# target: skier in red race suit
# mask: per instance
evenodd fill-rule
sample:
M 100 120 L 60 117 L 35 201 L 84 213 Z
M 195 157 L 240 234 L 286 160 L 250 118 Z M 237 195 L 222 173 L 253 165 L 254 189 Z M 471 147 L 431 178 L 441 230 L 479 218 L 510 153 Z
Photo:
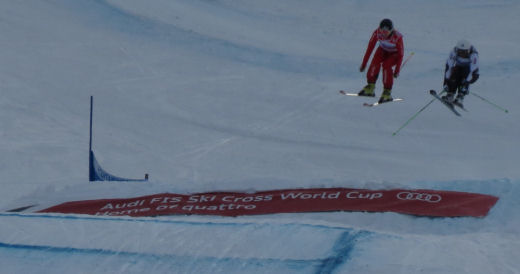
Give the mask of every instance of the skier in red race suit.
M 391 92 L 393 84 L 393 78 L 397 78 L 399 75 L 404 53 L 403 38 L 401 33 L 394 29 L 392 21 L 389 19 L 383 19 L 380 23 L 379 28 L 374 31 L 369 41 L 360 69 L 362 73 L 365 69 L 368 61 L 377 42 L 379 42 L 379 46 L 376 50 L 367 72 L 367 85 L 357 94 L 360 96 L 365 96 L 374 97 L 375 95 L 374 89 L 381 67 L 383 68 L 383 83 L 384 89 L 378 103 L 382 103 L 392 101 Z M 395 66 L 395 70 L 391 69 Z

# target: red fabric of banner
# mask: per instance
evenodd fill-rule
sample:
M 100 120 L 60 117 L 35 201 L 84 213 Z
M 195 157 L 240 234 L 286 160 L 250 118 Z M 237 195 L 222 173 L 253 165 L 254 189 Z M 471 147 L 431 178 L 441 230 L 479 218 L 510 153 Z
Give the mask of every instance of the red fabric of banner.
M 121 199 L 110 199 L 90 200 L 67 202 L 39 211 L 43 212 L 85 214 L 105 216 L 150 216 L 184 214 L 191 214 L 232 216 L 266 214 L 337 211 L 394 212 L 422 216 L 445 217 L 459 217 L 463 216 L 484 217 L 499 199 L 494 196 L 481 194 L 449 191 L 396 189 L 390 190 L 376 190 L 337 188 L 318 188 L 316 189 L 295 189 L 264 191 L 252 193 L 232 192 L 216 192 L 189 194 L 182 194 L 164 193 L 140 197 Z

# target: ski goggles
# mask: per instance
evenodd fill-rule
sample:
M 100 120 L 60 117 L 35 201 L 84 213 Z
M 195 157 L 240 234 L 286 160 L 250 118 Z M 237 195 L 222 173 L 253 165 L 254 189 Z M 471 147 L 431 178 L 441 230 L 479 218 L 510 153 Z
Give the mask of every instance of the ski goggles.
M 468 58 L 470 54 L 470 50 L 466 49 L 456 49 L 456 52 L 458 56 Z

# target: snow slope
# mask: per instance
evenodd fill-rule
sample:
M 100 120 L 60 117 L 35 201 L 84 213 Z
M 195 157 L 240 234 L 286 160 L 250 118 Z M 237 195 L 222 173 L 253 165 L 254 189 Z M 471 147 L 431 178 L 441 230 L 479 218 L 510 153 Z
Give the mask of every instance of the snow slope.
M 394 188 L 401 187 L 466 191 L 496 195 L 501 199 L 486 218 L 419 218 L 390 213 L 318 213 L 229 218 L 182 216 L 143 219 L 0 213 L 0 257 L 3 273 L 39 272 L 117 273 L 264 272 L 435 273 L 518 273 L 519 237 L 519 159 L 520 115 L 515 108 L 518 95 L 514 81 L 520 77 L 520 57 L 517 33 L 520 5 L 517 1 L 349 1 L 331 0 L 327 1 L 135 0 L 33 0 L 0 2 L 0 86 L 2 90 L 0 113 L 0 185 L 0 209 L 6 210 L 33 202 L 73 200 L 86 194 L 98 197 L 131 197 L 164 191 L 179 193 L 224 190 L 240 191 L 316 187 Z M 357 91 L 366 83 L 358 68 L 371 32 L 384 17 L 391 18 L 405 40 L 405 55 L 416 52 L 394 84 L 394 93 L 406 101 L 369 109 L 361 105 L 368 99 L 340 97 L 338 89 Z M 432 98 L 425 92 L 441 87 L 445 57 L 460 38 L 472 40 L 481 56 L 481 77 L 471 90 L 508 110 L 507 114 L 471 95 L 465 100 L 469 112 L 457 118 L 436 101 L 396 136 L 391 134 Z M 87 183 L 89 96 L 94 95 L 94 151 L 103 168 L 119 176 L 140 178 L 148 172 L 152 181 L 146 185 L 117 183 L 97 184 Z

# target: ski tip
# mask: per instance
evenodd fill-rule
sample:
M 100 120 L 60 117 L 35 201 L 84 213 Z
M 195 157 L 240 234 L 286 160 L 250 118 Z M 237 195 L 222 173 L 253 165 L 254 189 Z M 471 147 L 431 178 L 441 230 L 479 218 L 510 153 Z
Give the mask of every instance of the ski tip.
M 436 91 L 432 89 L 428 92 L 433 95 L 434 94 L 436 94 Z
M 350 96 L 360 96 L 356 93 L 350 93 L 346 91 L 342 90 L 340 90 L 339 93 L 343 95 Z
M 363 103 L 363 106 L 370 107 L 372 107 L 380 105 L 389 103 L 393 102 L 397 102 L 404 101 L 404 99 L 400 98 L 394 98 L 393 100 L 389 101 L 381 102 L 381 103 L 377 101 L 378 102 L 372 103 Z

